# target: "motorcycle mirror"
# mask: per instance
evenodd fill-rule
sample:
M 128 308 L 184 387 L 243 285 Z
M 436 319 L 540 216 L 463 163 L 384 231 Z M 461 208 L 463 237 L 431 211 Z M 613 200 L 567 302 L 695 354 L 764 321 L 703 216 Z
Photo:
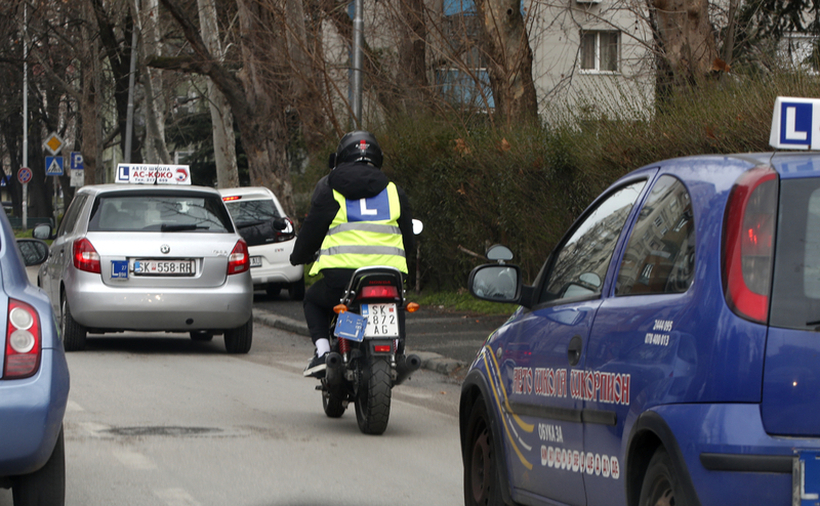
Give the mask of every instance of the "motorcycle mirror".
M 423 223 L 422 221 L 417 219 L 413 219 L 412 221 L 413 225 L 413 234 L 416 235 L 420 235 L 423 229 Z
M 498 261 L 502 263 L 513 259 L 513 255 L 512 251 L 508 248 L 504 246 L 499 244 L 495 244 L 488 248 L 485 255 L 488 260 L 494 261 Z
M 335 168 L 336 164 L 336 153 L 334 152 L 330 154 L 329 159 L 329 168 L 331 169 Z
M 287 225 L 287 221 L 283 218 L 279 217 L 273 219 L 273 225 L 274 229 L 281 231 L 286 229 L 288 224 Z

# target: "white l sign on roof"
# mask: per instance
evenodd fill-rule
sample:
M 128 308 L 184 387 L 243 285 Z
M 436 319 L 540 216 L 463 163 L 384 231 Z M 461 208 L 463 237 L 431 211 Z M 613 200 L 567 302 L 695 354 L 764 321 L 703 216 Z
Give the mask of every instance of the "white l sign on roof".
M 116 183 L 137 184 L 164 184 L 191 185 L 190 168 L 186 165 L 163 165 L 141 164 L 133 164 L 119 163 L 117 169 Z
M 820 150 L 820 99 L 785 97 L 777 97 L 774 108 L 770 137 L 770 145 L 777 149 L 787 149 Z

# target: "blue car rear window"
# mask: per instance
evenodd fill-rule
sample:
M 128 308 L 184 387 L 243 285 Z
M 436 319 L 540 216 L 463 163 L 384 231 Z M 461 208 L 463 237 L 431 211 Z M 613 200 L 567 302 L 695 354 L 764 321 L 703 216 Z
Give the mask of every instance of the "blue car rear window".
M 783 328 L 820 330 L 820 178 L 808 179 L 783 179 L 781 183 L 770 316 L 770 325 Z

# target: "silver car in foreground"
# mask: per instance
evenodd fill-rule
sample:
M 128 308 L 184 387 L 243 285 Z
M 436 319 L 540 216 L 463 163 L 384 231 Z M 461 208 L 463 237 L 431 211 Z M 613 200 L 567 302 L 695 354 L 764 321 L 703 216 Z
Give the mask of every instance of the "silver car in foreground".
M 87 185 L 78 190 L 53 238 L 49 258 L 39 271 L 38 282 L 49 295 L 53 306 L 60 319 L 65 349 L 71 351 L 84 349 L 87 333 L 134 331 L 188 332 L 193 340 L 210 340 L 216 334 L 223 334 L 228 353 L 248 353 L 252 338 L 252 285 L 247 244 L 238 234 L 219 193 L 212 188 L 191 186 L 142 184 Z M 51 236 L 50 230 L 35 229 L 35 237 Z

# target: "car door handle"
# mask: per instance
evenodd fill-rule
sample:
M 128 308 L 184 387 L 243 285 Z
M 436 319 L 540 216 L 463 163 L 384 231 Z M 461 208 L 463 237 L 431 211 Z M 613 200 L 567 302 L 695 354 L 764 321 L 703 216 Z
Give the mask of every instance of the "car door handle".
M 580 361 L 583 344 L 582 339 L 580 335 L 575 335 L 577 336 L 573 336 L 569 343 L 567 352 L 570 365 L 573 366 L 577 365 Z

